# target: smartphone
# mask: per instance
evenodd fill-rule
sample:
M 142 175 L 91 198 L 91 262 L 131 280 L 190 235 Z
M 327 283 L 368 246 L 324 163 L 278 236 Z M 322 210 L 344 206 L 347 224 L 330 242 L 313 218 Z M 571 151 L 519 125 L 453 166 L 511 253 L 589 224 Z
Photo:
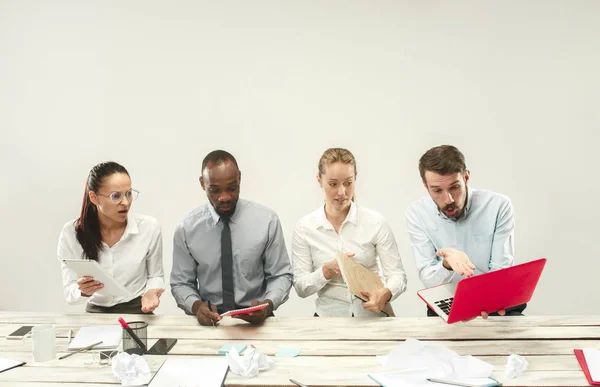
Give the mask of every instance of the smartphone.
M 22 326 L 10 334 L 5 338 L 10 339 L 15 339 L 15 340 L 19 339 L 23 339 L 25 335 L 26 335 L 30 332 L 33 327 L 34 326 Z
M 148 351 L 147 354 L 156 355 L 166 355 L 172 348 L 176 343 L 177 339 L 160 338 Z

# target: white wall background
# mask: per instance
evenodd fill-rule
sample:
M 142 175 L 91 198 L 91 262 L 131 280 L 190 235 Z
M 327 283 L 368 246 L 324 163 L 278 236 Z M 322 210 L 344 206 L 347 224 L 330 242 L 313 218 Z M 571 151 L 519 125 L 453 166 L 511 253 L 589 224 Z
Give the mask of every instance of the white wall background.
M 59 264 L 55 255 L 60 226 L 77 216 L 88 170 L 99 161 L 116 160 L 128 168 L 141 195 L 133 210 L 158 217 L 163 229 L 165 272 L 170 273 L 173 228 L 181 217 L 207 199 L 197 181 L 203 155 L 218 147 L 236 155 L 243 171 L 242 196 L 274 208 L 281 218 L 289 251 L 294 222 L 323 202 L 315 177 L 318 157 L 329 146 L 347 147 L 356 154 L 359 171 L 357 193 L 360 204 L 381 212 L 393 227 L 409 279 L 409 290 L 393 304 L 400 316 L 422 316 L 425 308 L 414 292 L 421 288 L 414 266 L 403 215 L 406 206 L 426 193 L 418 177 L 417 160 L 427 148 L 444 143 L 454 144 L 466 154 L 473 185 L 510 195 L 515 206 L 517 263 L 545 256 L 549 259 L 528 314 L 600 314 L 598 274 L 600 270 L 598 242 L 599 196 L 598 161 L 600 110 L 600 3 L 596 1 L 314 1 L 46 1 L 0 0 L 0 261 L 0 310 L 82 312 L 82 306 L 69 307 L 62 298 Z M 278 315 L 312 315 L 314 299 L 299 299 L 293 290 Z M 169 293 L 158 314 L 181 314 Z

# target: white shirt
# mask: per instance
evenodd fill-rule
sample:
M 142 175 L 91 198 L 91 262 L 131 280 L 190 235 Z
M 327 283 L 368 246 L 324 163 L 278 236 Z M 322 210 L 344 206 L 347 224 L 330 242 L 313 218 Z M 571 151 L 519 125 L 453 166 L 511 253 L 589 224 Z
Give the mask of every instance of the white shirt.
M 348 214 L 337 233 L 326 217 L 324 206 L 301 219 L 295 227 L 292 244 L 292 266 L 294 277 L 293 284 L 299 296 L 304 298 L 318 292 L 315 303 L 317 314 L 322 317 L 345 316 L 372 316 L 383 315 L 365 310 L 360 300 L 352 296 L 341 276 L 335 276 L 328 280 L 324 277 L 322 269 L 324 264 L 336 258 L 336 252 L 355 253 L 353 259 L 381 277 L 385 286 L 391 291 L 393 300 L 406 290 L 406 277 L 393 233 L 390 227 L 379 213 L 359 207 L 353 202 Z
M 156 219 L 149 216 L 129 213 L 126 228 L 120 240 L 112 248 L 102 241 L 103 248 L 98 253 L 100 266 L 131 292 L 133 297 L 129 298 L 123 297 L 102 296 L 95 292 L 91 297 L 83 297 L 76 282 L 80 278 L 76 273 L 61 262 L 63 282 L 63 290 L 66 301 L 71 304 L 79 304 L 87 301 L 92 304 L 107 307 L 128 301 L 142 295 L 149 289 L 164 288 L 164 277 L 162 261 L 162 240 L 160 228 Z M 83 250 L 76 238 L 74 220 L 65 224 L 60 235 L 57 254 L 59 259 L 84 259 L 82 256 Z
M 476 267 L 475 274 L 480 274 L 498 269 L 512 266 L 514 262 L 514 215 L 510 200 L 505 196 L 493 192 L 468 188 L 467 202 L 463 216 L 458 220 L 448 217 L 440 211 L 431 197 L 427 196 L 413 203 L 406 211 L 407 224 L 410 236 L 414 258 L 420 279 L 427 288 L 449 282 L 458 282 L 463 277 L 443 267 L 441 258 L 436 256 L 437 250 L 443 248 L 454 248 L 465 252 Z

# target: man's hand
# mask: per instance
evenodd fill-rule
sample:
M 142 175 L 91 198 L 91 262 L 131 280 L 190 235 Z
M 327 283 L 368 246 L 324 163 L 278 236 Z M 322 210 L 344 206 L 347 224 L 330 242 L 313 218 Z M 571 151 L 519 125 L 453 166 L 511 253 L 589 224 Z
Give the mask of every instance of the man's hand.
M 372 312 L 378 313 L 382 311 L 386 304 L 391 299 L 392 295 L 391 291 L 387 288 L 383 288 L 372 292 L 361 291 L 362 297 L 368 301 L 363 303 L 363 308 Z
M 340 269 L 339 266 L 337 259 L 333 259 L 322 266 L 322 269 L 324 277 L 328 280 L 335 276 L 337 276 L 341 275 Z M 347 253 L 345 254 L 349 257 L 352 257 L 356 254 L 352 253 Z
M 163 288 L 158 288 L 154 289 L 149 289 L 142 297 L 142 309 L 141 307 L 142 312 L 147 313 L 153 312 L 160 304 L 160 295 L 166 290 Z
M 481 312 L 481 316 L 483 319 L 487 319 L 489 315 L 489 314 L 485 312 Z M 503 309 L 501 310 L 499 310 L 498 313 L 500 316 L 504 316 L 506 313 L 507 312 Z
M 77 282 L 81 295 L 85 297 L 89 297 L 93 295 L 97 291 L 103 288 L 103 284 L 98 281 L 95 281 L 92 277 L 86 276 L 80 278 Z
M 192 309 L 192 313 L 197 317 L 199 323 L 204 326 L 212 326 L 219 322 L 222 318 L 217 312 L 217 306 L 212 304 L 212 309 L 208 309 L 208 303 L 199 300 L 194 302 Z
M 253 312 L 249 314 L 237 315 L 231 317 L 241 319 L 250 323 L 256 325 L 262 324 L 266 318 L 270 316 L 273 311 L 273 302 L 269 299 L 265 299 L 267 300 L 261 301 L 255 300 L 251 302 L 251 306 L 256 306 L 262 304 L 268 303 L 270 305 L 263 309 Z
M 457 250 L 453 248 L 443 248 L 437 251 L 437 256 L 442 257 L 443 261 L 442 263 L 445 268 L 449 270 L 452 270 L 458 274 L 468 277 L 474 275 L 474 271 L 476 268 L 463 251 Z

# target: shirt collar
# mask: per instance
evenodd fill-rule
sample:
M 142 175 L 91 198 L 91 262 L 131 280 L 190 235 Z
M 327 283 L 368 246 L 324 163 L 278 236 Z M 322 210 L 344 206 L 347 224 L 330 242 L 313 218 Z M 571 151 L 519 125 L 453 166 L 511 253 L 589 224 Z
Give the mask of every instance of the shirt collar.
M 221 216 L 217 213 L 212 204 L 209 201 L 208 205 L 210 214 L 212 219 L 213 219 L 214 225 L 218 224 L 220 220 Z M 230 218 L 230 223 L 237 223 L 238 218 L 242 201 L 238 200 L 235 210 L 233 214 Z
M 325 204 L 318 209 L 318 214 L 316 224 L 316 228 L 322 227 L 326 229 L 334 229 L 329 221 L 326 216 L 325 209 Z M 345 219 L 342 223 L 343 224 L 347 222 L 355 225 L 359 224 L 358 223 L 357 207 L 353 200 L 352 202 L 349 211 Z
M 136 221 L 131 213 L 128 213 L 127 219 L 127 223 L 124 235 L 135 234 L 139 234 L 139 230 Z

